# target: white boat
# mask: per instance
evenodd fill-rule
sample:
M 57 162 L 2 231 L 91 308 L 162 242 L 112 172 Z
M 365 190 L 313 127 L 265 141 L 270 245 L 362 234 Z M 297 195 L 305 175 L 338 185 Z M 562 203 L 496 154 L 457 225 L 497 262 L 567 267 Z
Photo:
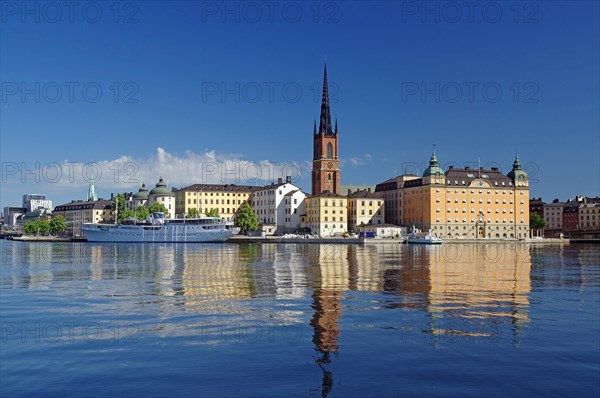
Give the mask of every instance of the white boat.
M 171 219 L 165 219 L 164 214 L 160 212 L 155 212 L 146 220 L 142 222 L 131 221 L 123 224 L 100 224 L 86 223 L 81 228 L 89 242 L 119 242 L 156 243 L 179 242 L 197 243 L 212 242 L 222 242 L 239 233 L 240 229 L 233 227 L 233 224 L 218 217 Z
M 434 234 L 433 235 L 430 229 L 427 233 L 425 233 L 418 229 L 413 226 L 410 232 L 407 237 L 406 242 L 414 244 L 441 244 L 442 240 Z

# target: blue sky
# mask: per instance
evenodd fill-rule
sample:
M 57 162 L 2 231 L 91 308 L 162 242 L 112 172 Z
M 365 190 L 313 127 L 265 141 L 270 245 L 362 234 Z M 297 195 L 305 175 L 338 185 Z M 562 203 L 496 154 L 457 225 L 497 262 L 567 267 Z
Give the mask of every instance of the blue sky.
M 191 183 L 223 181 L 256 184 L 290 170 L 300 186 L 309 191 L 313 120 L 319 116 L 323 61 L 327 58 L 332 115 L 339 120 L 342 184 L 375 184 L 404 171 L 422 171 L 434 143 L 441 165 L 495 165 L 508 172 L 516 151 L 532 177 L 531 196 L 564 199 L 580 194 L 595 196 L 600 192 L 599 5 L 596 1 L 482 2 L 390 2 L 176 2 L 80 2 L 72 9 L 68 2 L 2 2 L 0 33 L 0 120 L 2 173 L 0 207 L 19 203 L 22 193 L 48 193 L 56 204 L 85 197 L 88 182 L 81 175 L 96 173 L 99 196 L 107 197 L 110 192 L 135 190 L 142 181 L 153 185 L 160 175 L 177 188 Z

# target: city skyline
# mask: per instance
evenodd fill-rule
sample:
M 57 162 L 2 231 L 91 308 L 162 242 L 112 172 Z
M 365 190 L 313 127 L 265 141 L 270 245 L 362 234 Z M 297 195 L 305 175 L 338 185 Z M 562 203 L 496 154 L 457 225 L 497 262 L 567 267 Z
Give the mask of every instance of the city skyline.
M 305 192 L 310 192 L 311 132 L 319 113 L 323 62 L 327 56 L 332 118 L 339 121 L 341 185 L 373 185 L 402 173 L 423 173 L 434 143 L 441 166 L 499 167 L 504 173 L 509 172 L 516 150 L 531 180 L 531 197 L 566 200 L 576 195 L 597 196 L 600 189 L 598 146 L 598 47 L 597 4 L 577 1 L 566 8 L 559 4 L 537 3 L 537 8 L 510 9 L 501 2 L 502 18 L 476 13 L 472 22 L 465 17 L 453 22 L 444 6 L 434 2 L 430 14 L 418 9 L 419 2 L 383 3 L 320 3 L 316 9 L 304 3 L 288 3 L 303 10 L 298 21 L 289 14 L 262 12 L 262 19 L 254 22 L 240 2 L 228 11 L 219 9 L 221 2 L 191 3 L 187 13 L 161 3 L 135 3 L 135 8 L 103 9 L 103 17 L 94 23 L 89 15 L 62 13 L 62 19 L 53 23 L 41 5 L 38 15 L 3 9 L 1 56 L 2 91 L 1 122 L 2 189 L 0 207 L 18 204 L 24 193 L 45 193 L 57 204 L 84 198 L 88 182 L 81 176 L 84 170 L 95 177 L 99 197 L 107 198 L 111 192 L 136 191 L 143 181 L 150 187 L 162 176 L 170 187 L 180 188 L 195 183 L 230 183 L 260 185 L 274 181 L 288 172 Z M 99 164 L 103 175 L 97 176 L 95 167 L 81 168 L 91 162 Z M 259 179 L 256 172 L 258 164 L 263 168 Z M 158 24 L 160 35 L 152 29 Z

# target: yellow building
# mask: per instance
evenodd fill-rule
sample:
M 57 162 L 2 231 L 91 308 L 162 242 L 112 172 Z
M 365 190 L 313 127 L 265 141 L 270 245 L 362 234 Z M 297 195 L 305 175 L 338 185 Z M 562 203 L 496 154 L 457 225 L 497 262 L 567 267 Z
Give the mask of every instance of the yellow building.
M 301 216 L 301 225 L 305 228 L 310 228 L 312 234 L 316 234 L 323 237 L 339 236 L 347 232 L 347 222 L 348 224 L 347 210 L 348 198 L 327 191 L 318 195 L 307 197 L 305 200 L 305 214 Z
M 401 190 L 401 198 L 396 201 L 394 212 L 402 215 L 401 223 L 408 226 L 414 225 L 424 230 L 430 229 L 440 237 L 493 238 L 512 238 L 523 239 L 529 236 L 529 184 L 527 174 L 521 167 L 518 157 L 514 161 L 512 169 L 507 175 L 502 174 L 498 168 L 484 169 L 474 169 L 466 167 L 462 169 L 451 167 L 445 172 L 441 168 L 434 152 L 422 178 L 411 178 L 401 181 L 401 186 L 389 190 Z M 378 185 L 376 191 L 381 193 L 389 185 L 388 181 Z
M 177 217 L 182 217 L 188 213 L 190 209 L 197 209 L 202 214 L 212 209 L 216 209 L 221 217 L 232 219 L 241 205 L 246 202 L 250 203 L 252 193 L 262 187 L 230 184 L 219 185 L 217 184 L 195 184 L 175 191 L 175 206 Z
M 384 195 L 372 193 L 370 188 L 366 190 L 359 190 L 354 192 L 348 191 L 348 207 L 347 211 L 348 215 L 348 231 L 353 232 L 357 232 L 360 225 L 379 224 L 385 224 L 385 206 L 383 196 Z
M 594 230 L 600 228 L 600 203 L 584 203 L 579 206 L 579 228 L 586 230 Z
M 74 236 L 78 236 L 82 235 L 81 230 L 81 226 L 85 223 L 115 223 L 115 216 L 113 202 L 109 200 L 83 201 L 74 201 L 64 204 L 55 207 L 53 213 L 54 218 L 59 215 L 65 219 L 67 226 L 69 235 Z

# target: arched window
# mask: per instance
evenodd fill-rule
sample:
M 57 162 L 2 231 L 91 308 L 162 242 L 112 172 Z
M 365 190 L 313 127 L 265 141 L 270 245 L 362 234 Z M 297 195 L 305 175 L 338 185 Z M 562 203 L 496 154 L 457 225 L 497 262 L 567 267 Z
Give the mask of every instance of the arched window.
M 328 173 L 328 180 L 331 181 L 331 173 Z
M 333 159 L 333 147 L 331 143 L 328 143 L 327 146 L 327 158 L 329 159 Z

